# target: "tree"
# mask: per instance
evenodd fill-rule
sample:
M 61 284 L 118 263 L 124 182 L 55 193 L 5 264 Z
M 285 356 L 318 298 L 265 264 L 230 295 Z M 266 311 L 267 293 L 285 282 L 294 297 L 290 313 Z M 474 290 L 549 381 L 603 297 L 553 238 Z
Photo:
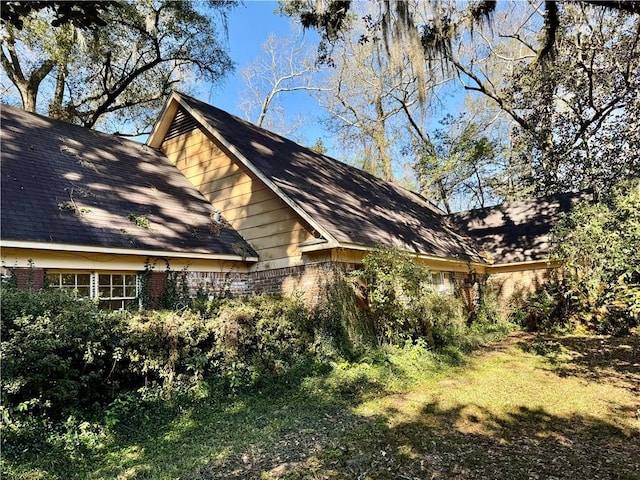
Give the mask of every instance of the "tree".
M 341 46 L 340 56 L 336 58 L 328 80 L 329 91 L 320 97 L 320 103 L 329 113 L 326 125 L 337 134 L 343 144 L 353 146 L 356 152 L 358 166 L 387 180 L 394 179 L 391 149 L 398 132 L 394 127 L 394 117 L 398 117 L 402 110 L 402 105 L 396 98 L 401 95 L 409 96 L 406 90 L 401 93 L 403 87 L 410 87 L 409 75 L 401 75 L 389 69 L 379 42 L 371 42 L 363 46 L 346 39 Z M 416 99 L 406 99 L 409 107 Z
M 242 70 L 244 86 L 239 108 L 243 111 L 246 119 L 252 121 L 258 126 L 264 126 L 273 131 L 286 135 L 294 131 L 298 126 L 287 122 L 285 118 L 285 112 L 280 101 L 284 95 L 288 95 L 297 92 L 309 92 L 325 90 L 316 81 L 315 74 L 318 69 L 313 54 L 306 44 L 300 40 L 301 32 L 297 32 L 293 35 L 283 39 L 278 39 L 272 32 L 262 46 L 262 55 Z
M 563 295 L 575 320 L 582 322 L 600 333 L 624 333 L 640 323 L 640 181 L 636 179 L 619 184 L 602 197 L 599 202 L 579 204 L 553 231 L 555 257 L 563 262 Z
M 449 114 L 442 122 L 443 128 L 437 129 L 429 141 L 422 143 L 422 151 L 415 168 L 420 186 L 420 193 L 441 207 L 447 213 L 473 207 L 483 208 L 490 199 L 496 196 L 491 189 L 491 181 L 496 174 L 498 153 L 496 141 L 482 133 L 484 129 L 475 118 L 468 118 L 464 113 L 455 118 Z
M 452 41 L 463 23 L 469 25 L 473 31 L 474 27 L 481 27 L 492 21 L 498 6 L 497 0 L 481 0 L 468 3 L 458 15 L 452 14 L 452 10 L 459 10 L 460 6 L 450 2 L 430 2 L 434 8 L 432 15 L 419 18 L 422 22 L 417 21 L 413 9 L 415 5 L 403 0 L 382 1 L 378 18 L 368 16 L 368 23 L 371 27 L 369 35 L 376 35 L 380 30 L 388 45 L 399 40 L 403 43 L 409 43 L 414 47 L 420 45 L 428 55 L 435 54 L 447 63 L 453 50 Z M 282 0 L 282 11 L 286 14 L 299 17 L 304 28 L 316 28 L 322 35 L 320 51 L 325 53 L 325 59 L 330 59 L 330 46 L 350 28 L 350 12 L 354 4 L 349 0 Z M 553 53 L 559 23 L 561 2 L 556 0 L 537 1 L 536 9 L 543 15 L 543 23 L 539 28 L 544 38 L 538 59 L 541 60 Z M 574 0 L 574 3 L 598 7 L 633 14 L 640 14 L 640 3 L 634 0 Z M 421 57 L 413 52 L 420 49 L 412 48 L 410 53 L 415 61 L 421 62 Z M 365 34 L 362 41 L 366 41 L 371 37 Z
M 212 14 L 218 14 L 222 22 L 233 2 L 212 2 L 208 14 L 201 13 L 193 2 L 166 1 L 119 2 L 101 12 L 101 19 L 107 23 L 107 28 L 82 29 L 69 22 L 56 26 L 50 25 L 44 11 L 38 11 L 22 18 L 24 28 L 20 30 L 9 23 L 4 25 L 0 62 L 6 75 L 19 94 L 23 108 L 32 111 L 46 109 L 51 116 L 92 128 L 99 126 L 106 128 L 108 122 L 131 122 L 136 134 L 149 129 L 156 112 L 172 89 L 179 85 L 186 87 L 193 77 L 216 82 L 233 66 L 219 39 L 219 27 Z M 44 109 L 38 96 L 44 97 Z
M 2 1 L 0 5 L 2 23 L 14 27 L 20 31 L 24 25 L 24 19 L 33 13 L 45 10 L 49 11 L 52 16 L 51 25 L 55 27 L 70 24 L 78 28 L 89 29 L 107 26 L 106 21 L 102 18 L 107 10 L 114 7 L 113 1 L 94 1 L 90 2 L 84 1 Z
M 509 117 L 513 125 L 514 146 L 521 151 L 522 157 L 515 163 L 532 165 L 530 180 L 539 194 L 588 187 L 604 191 L 618 175 L 639 175 L 637 138 L 638 52 L 640 3 L 626 1 L 612 2 L 588 1 L 564 2 L 530 0 L 497 6 L 497 2 L 485 1 L 472 3 L 462 9 L 457 2 L 412 2 L 394 1 L 382 3 L 378 14 L 368 17 L 368 28 L 361 40 L 383 39 L 390 63 L 398 68 L 408 61 L 415 68 L 417 84 L 422 84 L 430 80 L 424 66 L 439 64 L 444 72 L 453 71 L 465 90 L 488 98 Z M 297 12 L 305 25 L 321 29 L 325 43 L 334 44 L 354 23 L 348 18 L 353 6 L 350 2 L 313 3 L 293 2 L 291 12 Z M 423 89 L 419 96 L 423 102 L 426 98 Z M 614 151 L 626 152 L 616 157 Z
M 532 173 L 539 193 L 550 193 L 570 189 L 590 188 L 597 193 L 606 191 L 621 179 L 640 176 L 640 128 L 638 95 L 640 91 L 640 17 L 629 17 L 620 13 L 594 12 L 583 7 L 573 6 L 563 15 L 556 41 L 556 51 L 553 63 L 541 69 L 532 70 L 525 64 L 517 65 L 508 81 L 512 84 L 501 93 L 513 107 L 519 117 L 516 128 L 525 147 L 523 153 L 532 166 Z

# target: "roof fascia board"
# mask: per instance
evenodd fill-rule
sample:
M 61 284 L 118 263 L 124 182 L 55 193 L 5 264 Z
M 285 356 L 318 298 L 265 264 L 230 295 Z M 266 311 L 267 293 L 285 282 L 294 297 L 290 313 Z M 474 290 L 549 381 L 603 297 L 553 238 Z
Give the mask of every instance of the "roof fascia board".
M 195 111 L 177 95 L 175 97 L 176 101 L 196 119 L 215 138 L 247 168 L 275 193 L 284 203 L 292 209 L 327 240 L 327 245 L 335 247 L 339 244 L 334 236 L 319 224 L 295 202 L 257 168 L 245 157 L 240 153 L 232 143 L 228 141 L 215 129 L 196 111 Z
M 46 250 L 72 252 L 95 253 L 160 257 L 183 258 L 210 260 L 238 261 L 255 263 L 259 260 L 258 257 L 243 257 L 238 255 L 222 254 L 210 254 L 198 252 L 177 252 L 154 250 L 137 250 L 122 248 L 116 248 L 54 243 L 46 243 L 22 241 L 2 240 L 0 243 L 0 247 L 5 248 L 17 248 L 37 250 Z
M 412 255 L 418 258 L 429 261 L 442 262 L 456 264 L 463 264 L 468 266 L 484 268 L 488 266 L 488 265 L 484 263 L 468 261 L 444 257 L 440 257 L 417 253 L 405 250 L 401 250 L 404 252 Z M 358 244 L 342 243 L 338 247 L 350 250 L 361 251 L 373 251 L 378 247 Z
M 327 242 L 323 242 L 325 243 L 320 243 L 311 245 L 307 245 L 303 246 L 298 245 L 299 249 L 301 253 L 307 253 L 325 250 L 330 250 L 334 248 L 339 248 L 343 245 L 339 244 L 330 244 Z
M 179 102 L 177 104 L 178 95 L 173 91 L 165 103 L 165 104 L 154 126 L 152 131 L 147 139 L 146 144 L 151 147 L 157 149 L 160 147 L 178 109 Z
M 516 267 L 534 267 L 539 266 L 543 268 L 555 268 L 561 265 L 561 261 L 548 259 L 541 259 L 537 260 L 533 260 L 514 262 L 510 262 L 497 264 L 493 264 L 487 265 L 487 270 L 493 270 L 509 268 Z

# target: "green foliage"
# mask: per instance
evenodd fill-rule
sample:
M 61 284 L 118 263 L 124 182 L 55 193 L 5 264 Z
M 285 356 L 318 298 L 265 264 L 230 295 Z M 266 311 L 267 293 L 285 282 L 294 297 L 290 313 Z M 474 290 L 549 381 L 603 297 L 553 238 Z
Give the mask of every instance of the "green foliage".
M 251 297 L 246 300 L 228 300 L 221 305 L 214 323 L 215 333 L 216 366 L 220 375 L 227 380 L 228 385 L 232 390 L 256 384 L 259 380 L 279 377 L 297 365 L 312 358 L 313 330 L 310 313 L 299 300 L 289 297 L 282 298 L 272 296 L 262 295 Z
M 43 430 L 71 415 L 78 416 L 79 422 L 102 410 L 108 426 L 115 427 L 125 413 L 140 410 L 142 399 L 173 399 L 176 395 L 191 398 L 207 397 L 213 388 L 221 392 L 236 391 L 255 384 L 273 381 L 313 361 L 314 331 L 311 313 L 297 299 L 262 296 L 243 300 L 217 300 L 210 310 L 211 316 L 205 317 L 196 312 L 154 311 L 136 313 L 103 311 L 93 302 L 76 299 L 57 290 L 21 291 L 9 285 L 2 287 L 2 358 L 3 374 L 2 411 L 5 434 L 30 435 L 37 438 Z
M 465 323 L 462 302 L 458 298 L 451 296 L 441 296 L 433 291 L 431 274 L 427 268 L 410 255 L 394 250 L 381 248 L 370 253 L 363 260 L 363 269 L 359 273 L 366 285 L 369 310 L 374 332 L 379 344 L 389 343 L 402 344 L 405 340 L 423 337 L 430 346 L 441 346 L 447 343 Z
M 510 317 L 513 322 L 518 325 L 529 331 L 549 331 L 566 327 L 566 318 L 564 305 L 562 298 L 561 290 L 556 286 L 550 285 L 546 288 L 542 288 L 538 289 L 527 296 L 522 304 L 514 307 L 511 313 Z
M 588 188 L 604 193 L 621 179 L 636 175 L 640 169 L 640 159 L 638 152 L 640 141 L 637 119 L 640 77 L 631 73 L 638 69 L 638 16 L 611 12 L 601 15 L 590 15 L 590 10 L 574 8 L 563 8 L 558 30 L 557 47 L 552 61 L 540 63 L 534 70 L 526 60 L 514 66 L 505 90 L 505 102 L 522 115 L 515 142 L 522 147 L 522 163 L 528 166 L 532 175 L 531 181 L 537 192 L 543 194 Z M 592 32 L 589 36 L 582 35 L 585 30 Z
M 495 195 L 490 188 L 496 181 L 496 172 L 498 168 L 499 153 L 496 141 L 488 138 L 483 132 L 487 129 L 462 115 L 458 119 L 448 114 L 441 122 L 442 128 L 436 129 L 430 141 L 422 145 L 419 151 L 420 156 L 414 168 L 419 179 L 421 192 L 449 213 L 453 210 L 452 205 L 456 199 L 459 203 L 462 198 L 478 207 L 483 207 L 486 200 Z
M 207 7 L 191 1 L 176 1 L 102 2 L 101 8 L 73 7 L 75 14 L 69 18 L 68 12 L 52 21 L 52 15 L 60 15 L 64 9 L 58 5 L 41 11 L 41 5 L 28 15 L 24 10 L 16 12 L 22 29 L 6 24 L 2 41 L 3 51 L 12 51 L 11 62 L 5 54 L 0 57 L 2 68 L 15 89 L 9 95 L 18 93 L 26 110 L 34 111 L 44 105 L 50 116 L 88 127 L 123 128 L 128 134 L 147 131 L 167 96 L 179 84 L 183 91 L 188 90 L 189 77 L 214 82 L 220 80 L 233 66 L 221 37 L 226 26 L 226 14 L 236 3 L 232 1 L 212 2 Z M 106 28 L 92 28 L 89 35 L 74 28 L 94 25 L 96 19 L 105 24 Z M 85 9 L 95 16 L 78 24 L 77 18 Z
M 528 296 L 521 305 L 515 306 L 511 315 L 513 321 L 530 330 L 545 331 L 570 327 L 583 328 L 599 334 L 624 334 L 640 323 L 640 181 L 636 179 L 624 182 L 615 187 L 597 203 L 584 202 L 575 206 L 571 212 L 554 228 L 553 235 L 554 258 L 562 262 L 561 272 L 558 279 Z
M 432 301 L 423 312 L 442 327 L 433 330 L 435 342 L 448 345 L 437 351 L 424 337 L 380 348 L 364 340 L 369 318 L 355 314 L 356 300 L 348 276 L 327 285 L 333 300 L 310 311 L 296 298 L 261 295 L 244 299 L 216 298 L 200 312 L 183 311 L 104 312 L 94 303 L 75 299 L 55 290 L 23 292 L 10 285 L 2 286 L 3 373 L 2 425 L 2 449 L 14 468 L 50 462 L 50 471 L 74 471 L 80 479 L 77 469 L 101 457 L 112 445 L 148 437 L 175 427 L 178 416 L 191 416 L 195 407 L 209 413 L 212 407 L 242 423 L 244 391 L 253 386 L 253 396 L 272 402 L 285 402 L 290 392 L 303 402 L 311 398 L 321 401 L 361 397 L 382 389 L 392 389 L 464 361 L 462 351 L 497 335 L 496 325 L 461 327 L 455 322 L 444 323 L 444 317 L 454 318 L 457 313 L 444 297 L 427 297 Z M 341 298 L 353 303 L 348 306 L 334 304 Z M 360 338 L 361 343 L 354 349 L 350 338 Z M 341 336 L 339 341 L 330 340 L 333 335 Z M 216 413 L 216 428 L 222 427 Z M 287 386 L 295 382 L 296 389 Z
M 562 301 L 566 302 L 571 322 L 578 322 L 599 333 L 624 333 L 640 322 L 640 181 L 636 179 L 619 185 L 597 203 L 581 203 L 554 230 L 555 257 L 563 262 Z
M 323 359 L 351 358 L 359 350 L 367 348 L 375 343 L 375 335 L 373 323 L 362 307 L 363 288 L 354 277 L 340 270 L 335 269 L 324 286 L 324 290 L 321 302 L 317 305 L 314 312 L 316 352 Z
M 127 217 L 130 222 L 137 226 L 142 228 L 149 229 L 150 227 L 150 223 L 148 219 L 145 215 L 138 215 L 133 213 L 129 213 Z
M 180 271 L 173 271 L 169 262 L 165 259 L 165 264 L 166 284 L 164 289 L 154 296 L 152 291 L 151 278 L 156 266 L 156 261 L 146 260 L 144 271 L 140 275 L 140 291 L 139 293 L 140 303 L 143 309 L 176 310 L 183 310 L 193 303 L 204 305 L 203 298 L 198 298 L 197 302 L 193 302 L 190 295 L 186 277 L 187 273 L 186 268 Z
M 114 375 L 122 355 L 124 332 L 123 314 L 100 311 L 95 303 L 85 300 L 77 300 L 64 292 L 54 291 L 25 292 L 9 287 L 2 287 L 2 357 L 3 379 L 2 404 L 4 421 L 11 425 L 19 424 L 32 416 L 59 419 L 73 410 L 90 408 L 95 404 L 108 402 L 119 387 Z

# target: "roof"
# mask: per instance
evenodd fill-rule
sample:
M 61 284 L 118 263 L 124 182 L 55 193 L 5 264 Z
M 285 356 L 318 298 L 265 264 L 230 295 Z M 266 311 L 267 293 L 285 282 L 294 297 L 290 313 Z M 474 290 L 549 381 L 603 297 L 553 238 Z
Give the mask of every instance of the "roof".
M 175 94 L 175 98 L 213 134 L 221 136 L 234 147 L 236 153 L 253 166 L 276 187 L 278 193 L 292 201 L 340 245 L 388 246 L 429 256 L 467 261 L 483 262 L 470 240 L 449 227 L 444 217 L 427 200 L 415 193 L 297 144 L 285 138 L 258 127 L 226 112 L 188 96 Z
M 160 152 L 145 145 L 2 105 L 1 212 L 1 237 L 3 241 L 39 242 L 125 249 L 222 255 L 231 255 L 235 257 L 256 256 L 253 250 L 236 231 L 213 220 L 214 208 Z
M 449 215 L 448 218 L 464 232 L 475 240 L 480 250 L 489 254 L 495 264 L 547 260 L 550 249 L 550 233 L 553 227 L 577 202 L 589 200 L 593 197 L 590 193 L 583 191 L 575 193 L 566 193 L 515 202 L 506 202 L 496 206 L 462 212 Z

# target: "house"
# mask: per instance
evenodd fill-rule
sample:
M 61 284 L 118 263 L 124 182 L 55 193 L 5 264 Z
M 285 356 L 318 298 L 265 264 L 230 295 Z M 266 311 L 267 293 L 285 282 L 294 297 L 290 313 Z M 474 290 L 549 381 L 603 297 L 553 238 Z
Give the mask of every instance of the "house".
M 583 191 L 575 193 L 565 193 L 522 201 L 507 202 L 496 206 L 472 210 L 448 215 L 449 220 L 473 239 L 477 247 L 486 259 L 485 275 L 489 276 L 491 285 L 504 307 L 514 296 L 522 296 L 543 285 L 558 266 L 558 262 L 549 258 L 551 247 L 551 230 L 562 216 L 570 211 L 578 202 L 592 201 L 593 197 L 591 192 Z
M 257 254 L 239 233 L 222 221 L 213 207 L 169 161 L 162 153 L 142 144 L 40 116 L 3 105 L 1 129 L 1 207 L 0 228 L 2 266 L 14 271 L 20 286 L 31 284 L 37 288 L 45 283 L 62 288 L 75 289 L 81 294 L 114 306 L 121 306 L 134 302 L 140 293 L 139 275 L 147 267 L 156 265 L 159 271 L 152 275 L 152 294 L 157 295 L 166 285 L 166 265 L 175 270 L 187 268 L 220 276 L 230 271 L 245 272 L 258 260 Z
M 160 291 L 165 280 L 164 265 L 185 272 L 191 289 L 211 292 L 226 288 L 235 293 L 287 291 L 302 293 L 316 299 L 327 272 L 337 266 L 347 270 L 357 267 L 366 253 L 377 246 L 393 247 L 412 253 L 429 267 L 438 289 L 451 291 L 455 285 L 465 286 L 472 275 L 518 275 L 521 282 L 540 279 L 553 265 L 548 263 L 546 237 L 557 216 L 572 204 L 552 198 L 447 216 L 420 195 L 306 148 L 188 96 L 174 92 L 167 103 L 145 145 L 84 129 L 4 106 L 2 113 L 2 265 L 15 271 L 22 285 L 28 273 L 37 286 L 45 280 L 62 288 L 75 288 L 105 301 L 131 300 L 133 289 L 121 297 L 120 282 L 134 283 L 141 271 L 151 269 L 155 279 L 154 291 Z M 499 217 L 514 229 L 499 234 Z

